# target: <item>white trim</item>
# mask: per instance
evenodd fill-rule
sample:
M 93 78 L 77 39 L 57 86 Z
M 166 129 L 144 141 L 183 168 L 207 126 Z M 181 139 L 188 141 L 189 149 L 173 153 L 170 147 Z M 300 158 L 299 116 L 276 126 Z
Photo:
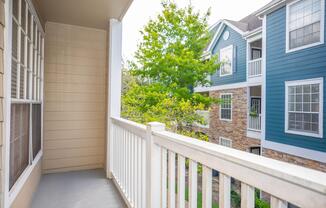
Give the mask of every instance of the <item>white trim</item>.
M 108 78 L 107 76 L 108 84 L 107 109 L 108 113 L 107 120 L 107 124 L 106 147 L 108 151 L 106 151 L 106 175 L 108 178 L 112 178 L 113 166 L 113 135 L 112 122 L 111 117 L 120 117 L 121 105 L 121 86 L 122 66 L 122 22 L 115 19 L 110 19 L 109 25 L 108 40 L 108 61 L 109 59 L 108 68 Z
M 280 8 L 285 4 L 286 0 L 278 0 L 280 1 L 273 3 L 275 4 L 270 5 L 268 4 L 262 8 L 257 11 L 255 15 L 261 17 L 262 17 Z
M 321 2 L 321 10 L 320 17 L 321 15 L 320 24 L 320 41 L 315 43 L 313 43 L 295 48 L 291 49 L 290 50 L 289 41 L 289 12 L 291 6 L 296 3 L 304 0 L 296 0 L 286 5 L 286 53 L 288 53 L 304 49 L 316 46 L 322 44 L 324 44 L 324 30 L 325 12 L 325 0 L 320 0 Z
M 231 62 L 231 73 L 226 74 L 222 74 L 221 66 L 220 65 L 219 73 L 220 77 L 231 76 L 233 73 L 233 65 L 234 59 L 233 61 L 234 57 L 234 46 L 232 45 L 228 45 L 230 46 L 227 46 L 223 48 L 220 49 L 219 56 L 219 61 L 221 62 L 222 60 L 221 55 L 224 51 L 231 50 L 232 50 L 231 55 L 232 53 Z
M 197 87 L 195 88 L 195 92 L 207 92 L 212 91 L 225 90 L 230 89 L 243 88 L 248 86 L 248 83 L 246 82 L 238 82 L 240 83 L 236 83 L 221 85 L 217 86 L 205 87 Z M 261 84 L 256 84 L 259 85 Z
M 210 51 L 211 52 L 215 43 L 216 40 L 219 39 L 220 33 L 224 30 L 225 26 L 223 23 L 223 21 L 218 21 L 216 24 L 216 25 L 220 23 L 221 23 L 221 24 L 215 33 L 212 39 L 212 40 L 209 45 L 207 49 L 207 51 Z
M 262 21 L 262 65 L 262 89 L 261 100 L 262 98 L 261 105 L 261 140 L 263 141 L 265 140 L 266 132 L 266 54 L 267 42 L 266 40 L 267 36 L 266 31 L 267 33 L 267 17 L 265 14 Z
M 218 22 L 214 24 L 214 26 L 218 24 L 221 24 L 216 32 L 213 37 L 212 40 L 209 45 L 207 49 L 207 51 L 211 51 L 212 50 L 214 45 L 215 45 L 216 40 L 218 40 L 219 39 L 221 35 L 223 30 L 224 30 L 225 26 L 229 26 L 232 29 L 238 33 L 242 36 L 243 36 L 247 33 L 238 28 L 228 21 L 226 20 L 219 20 Z M 211 27 L 214 28 L 213 26 Z
M 5 208 L 9 208 L 11 204 L 15 199 L 28 179 L 35 167 L 38 162 L 42 162 L 40 160 L 43 154 L 43 89 L 41 89 L 40 96 L 38 101 L 33 100 L 19 99 L 11 99 L 11 69 L 12 57 L 11 53 L 12 49 L 12 23 L 13 19 L 12 14 L 12 0 L 8 0 L 5 4 L 5 16 L 6 22 L 4 38 L 5 42 L 4 59 L 4 113 L 4 138 L 3 149 L 4 147 L 3 156 L 4 171 L 3 188 L 4 198 L 3 202 Z M 12 188 L 10 189 L 9 179 L 10 171 L 10 128 L 11 106 L 12 103 L 26 103 L 30 104 L 30 111 L 32 104 L 36 103 L 40 103 L 42 111 L 41 116 L 41 149 L 33 160 L 32 156 L 33 152 L 32 148 L 29 148 L 29 163 L 23 172 L 16 181 Z M 30 0 L 27 0 L 28 6 L 31 11 L 33 21 L 35 19 L 39 27 L 39 30 L 44 36 L 44 32 L 34 8 Z M 44 63 L 37 68 L 38 72 L 44 69 Z M 43 77 L 40 82 L 38 87 L 43 88 Z M 20 56 L 20 49 L 18 52 L 18 56 Z M 27 54 L 25 49 L 25 59 Z M 42 72 L 42 77 L 44 76 L 44 72 Z M 29 142 L 33 139 L 30 137 Z M 17 88 L 17 92 L 21 90 Z M 38 50 L 33 48 L 32 50 Z M 34 39 L 30 40 L 33 42 Z M 42 60 L 40 58 L 39 62 Z M 44 43 L 42 46 L 44 47 Z M 29 128 L 31 129 L 31 125 Z M 44 48 L 43 49 L 44 54 Z
M 286 81 L 285 84 L 285 133 L 300 135 L 312 137 L 316 137 L 321 138 L 323 137 L 323 78 L 317 78 L 313 79 L 298 80 L 290 81 Z M 302 132 L 288 129 L 288 87 L 293 86 L 303 85 L 307 85 L 308 84 L 319 84 L 319 132 L 318 134 L 305 132 Z
M 3 172 L 3 180 L 2 178 L 3 186 L 3 191 L 4 197 L 3 204 L 4 208 L 9 208 L 9 171 L 10 165 L 9 161 L 10 155 L 10 124 L 11 102 L 11 63 L 12 55 L 11 57 L 12 45 L 12 0 L 6 0 L 5 3 L 5 17 L 4 40 L 5 45 L 4 50 L 4 76 L 3 78 L 4 96 L 3 100 L 4 104 L 4 122 L 3 143 L 2 160 L 4 165 Z
M 232 148 L 232 140 L 221 136 L 219 138 L 219 145 L 221 145 L 225 147 L 229 147 Z M 226 146 L 221 144 L 222 142 L 220 141 L 224 140 L 230 143 L 230 146 Z
M 248 40 L 247 41 L 258 36 L 261 36 L 262 34 L 262 27 L 259 27 L 251 31 L 249 31 L 243 35 L 244 38 Z
M 233 113 L 232 114 L 233 108 L 232 110 L 233 106 L 232 103 L 233 93 L 221 93 L 219 97 L 220 97 L 220 100 L 223 95 L 230 95 L 231 102 L 230 105 L 231 105 L 230 109 L 231 113 L 230 111 L 230 116 L 231 118 L 229 119 L 227 119 L 221 118 L 221 108 L 222 110 L 221 105 L 220 103 L 219 110 L 219 119 L 222 121 L 232 122 L 232 115 Z
M 313 160 L 324 163 L 326 163 L 326 153 L 324 152 L 317 151 L 303 148 L 294 146 L 292 145 L 288 145 L 276 142 L 269 141 L 267 140 L 263 140 L 262 143 L 262 147 L 265 148 L 274 150 L 292 155 L 308 159 Z
M 28 165 L 24 171 L 17 180 L 14 185 L 9 192 L 9 206 L 11 206 L 12 202 L 16 199 L 17 195 L 18 195 L 25 184 L 26 182 L 29 178 L 36 165 L 40 162 L 41 162 L 40 159 L 41 159 L 43 155 L 43 151 L 41 150 L 36 156 L 32 163 Z

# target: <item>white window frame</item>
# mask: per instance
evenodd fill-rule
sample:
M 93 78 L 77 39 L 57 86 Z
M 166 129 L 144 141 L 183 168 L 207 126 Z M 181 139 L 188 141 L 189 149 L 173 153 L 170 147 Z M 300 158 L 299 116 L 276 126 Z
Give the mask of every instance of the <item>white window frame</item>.
M 321 0 L 321 11 L 320 16 L 321 14 L 320 27 L 320 41 L 318 42 L 309 44 L 295 48 L 291 49 L 290 48 L 289 32 L 290 32 L 289 28 L 290 12 L 290 7 L 294 4 L 300 1 L 304 1 L 302 0 L 296 0 L 286 5 L 286 53 L 288 53 L 304 49 L 316 46 L 322 44 L 324 44 L 324 30 L 325 12 L 325 0 Z
M 35 54 L 30 58 L 34 59 L 39 55 L 37 72 L 32 74 L 38 82 L 35 81 L 35 86 L 40 90 L 35 93 L 33 98 L 30 91 L 29 98 L 26 97 L 27 91 L 25 86 L 23 98 L 19 96 L 12 98 L 11 93 L 12 49 L 11 45 L 13 40 L 12 37 L 13 29 L 12 25 L 13 19 L 13 1 L 5 1 L 5 16 L 6 24 L 4 32 L 5 32 L 5 41 L 6 43 L 4 51 L 4 61 L 6 72 L 4 76 L 5 94 L 4 98 L 6 111 L 4 116 L 6 121 L 5 124 L 5 143 L 6 143 L 4 151 L 4 198 L 4 207 L 10 207 L 26 183 L 36 166 L 41 160 L 43 153 L 43 101 L 44 59 L 44 37 L 45 33 L 39 19 L 35 9 L 31 0 L 26 0 L 26 5 L 30 11 L 34 25 L 34 21 L 43 37 L 42 41 L 38 39 L 39 44 L 42 43 L 42 48 L 40 47 L 39 49 L 26 47 L 24 56 L 27 57 L 27 50 L 35 50 L 42 51 L 42 53 Z M 31 113 L 31 104 L 40 104 L 42 113 L 41 116 L 41 147 L 37 155 L 34 158 L 31 145 L 32 138 L 29 138 L 29 164 L 21 174 L 13 186 L 9 189 L 10 159 L 10 137 L 11 105 L 17 103 L 29 104 Z M 21 3 L 19 3 L 19 16 L 21 12 Z M 29 37 L 25 36 L 25 44 L 27 44 L 26 40 Z M 20 51 L 17 51 L 17 56 L 20 56 Z M 20 45 L 21 40 L 19 36 L 18 40 Z M 29 26 L 28 18 L 27 17 L 26 21 Z M 31 62 L 29 66 L 33 66 Z M 24 79 L 26 79 L 26 75 L 25 73 Z M 20 90 L 17 86 L 18 91 Z M 29 89 L 31 92 L 31 87 Z M 19 94 L 20 92 L 15 92 Z
M 219 72 L 220 76 L 220 77 L 229 76 L 233 74 L 233 65 L 234 53 L 234 49 L 233 45 L 230 45 L 228 46 L 221 49 L 220 48 L 219 57 L 220 62 L 222 61 L 221 56 L 222 52 L 230 49 L 232 50 L 231 66 L 231 72 L 227 74 L 222 74 L 221 65 L 220 68 Z
M 231 114 L 230 112 L 231 116 L 230 116 L 231 118 L 230 119 L 226 119 L 221 117 L 222 113 L 221 115 L 221 111 L 222 109 L 220 104 L 219 109 L 219 117 L 221 121 L 230 121 L 228 122 L 232 121 L 232 115 L 233 117 L 232 113 L 233 115 L 232 110 L 233 112 L 232 108 L 233 108 L 232 102 L 233 94 L 231 93 L 221 93 L 220 95 L 220 99 L 222 99 L 222 96 L 225 95 L 229 95 L 231 96 L 230 100 L 231 98 L 231 102 L 230 106 L 231 104 L 230 110 L 231 108 Z
M 285 84 L 285 133 L 300 135 L 305 136 L 321 138 L 323 137 L 323 78 L 316 78 L 314 79 L 299 80 L 291 81 L 286 81 Z M 302 132 L 288 129 L 288 122 L 289 116 L 288 107 L 289 109 L 288 100 L 288 89 L 290 86 L 307 85 L 309 84 L 319 84 L 319 118 L 318 122 L 319 128 L 319 132 L 318 134 L 306 132 Z
M 224 137 L 219 137 L 219 145 L 226 147 L 232 148 L 232 140 Z M 230 143 L 230 146 L 226 146 L 221 144 L 222 142 L 220 141 L 224 140 Z

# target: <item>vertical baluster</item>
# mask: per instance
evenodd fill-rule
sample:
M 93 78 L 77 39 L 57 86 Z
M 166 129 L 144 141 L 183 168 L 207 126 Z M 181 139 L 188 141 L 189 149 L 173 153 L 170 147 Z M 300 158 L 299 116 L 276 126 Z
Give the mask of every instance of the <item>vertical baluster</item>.
M 205 208 L 211 208 L 212 206 L 212 169 L 208 167 L 203 165 L 202 184 L 203 189 L 202 192 L 202 207 Z
M 254 187 L 251 186 L 244 183 L 241 183 L 241 208 L 254 208 L 255 206 L 255 192 Z
M 134 191 L 135 189 L 135 194 L 134 207 L 138 207 L 138 197 L 139 199 L 138 194 L 139 196 L 138 189 L 138 171 L 139 167 L 138 158 L 138 141 L 139 137 L 137 135 L 135 138 L 135 146 L 134 144 L 135 152 L 135 174 L 134 178 L 135 182 L 135 186 Z
M 162 170 L 161 177 L 162 175 L 161 182 L 161 206 L 162 208 L 166 208 L 167 206 L 167 150 L 164 148 L 162 148 L 161 151 L 161 172 Z
M 183 155 L 178 155 L 178 189 L 178 208 L 184 208 L 185 206 L 185 157 L 181 156 Z
M 130 150 L 131 156 L 131 181 L 130 185 L 131 193 L 130 198 L 132 199 L 130 200 L 133 205 L 134 203 L 134 197 L 135 193 L 134 188 L 134 172 L 135 174 L 134 169 L 135 166 L 134 161 L 134 154 L 135 150 L 134 149 L 134 144 L 135 136 L 133 133 L 132 138 L 130 142 L 131 144 L 131 152 Z
M 189 208 L 197 208 L 197 162 L 190 160 L 189 163 L 189 201 Z
M 137 189 L 138 195 L 138 200 L 137 207 L 141 208 L 142 206 L 141 201 L 142 203 L 142 183 L 141 179 L 142 175 L 141 170 L 142 172 L 142 155 L 141 146 L 143 139 L 141 138 L 139 138 L 139 140 L 137 144 L 138 154 L 138 171 L 137 177 L 138 185 Z
M 219 176 L 219 207 L 222 208 L 230 208 L 231 206 L 231 177 L 226 175 L 222 173 L 220 173 Z
M 169 178 L 168 185 L 169 183 L 168 190 L 168 207 L 170 208 L 174 208 L 175 206 L 175 153 L 171 151 L 169 151 L 168 166 L 169 164 L 168 171 L 168 176 L 169 174 L 168 180 Z
M 128 132 L 128 134 L 126 138 L 127 140 L 126 148 L 127 154 L 127 168 L 126 172 L 127 171 L 126 175 L 127 187 L 127 198 L 130 202 L 130 196 L 131 192 L 130 185 L 130 174 L 131 176 L 130 167 L 131 164 L 130 159 L 131 158 L 130 151 L 130 142 L 132 133 L 130 132 Z
M 134 190 L 135 192 L 134 207 L 137 207 L 138 201 L 138 194 L 137 190 L 138 186 L 138 160 L 137 155 L 138 157 L 138 150 L 137 146 L 138 140 L 138 136 L 135 136 L 135 156 L 134 154 L 135 160 L 135 175 L 134 179 L 135 181 L 135 185 Z
M 117 134 L 118 150 L 118 182 L 120 186 L 121 184 L 121 176 L 120 178 L 121 174 L 120 176 L 121 170 L 121 143 L 120 145 L 121 141 L 120 132 L 120 127 L 118 127 L 117 130 Z
M 122 178 L 121 176 L 122 186 L 123 190 L 126 190 L 126 182 L 125 178 L 126 172 L 126 157 L 125 144 L 126 146 L 125 138 L 126 140 L 125 134 L 126 132 L 123 127 L 121 130 L 122 138 L 121 137 L 122 141 Z
M 287 202 L 276 197 L 272 196 L 271 197 L 271 208 L 287 208 L 288 206 Z
M 111 132 L 112 130 L 111 134 L 113 135 L 112 142 L 113 143 L 109 145 L 113 145 L 113 148 L 111 148 L 113 152 L 112 157 L 113 155 L 112 162 L 112 171 L 111 169 L 113 177 L 115 177 L 115 172 L 116 160 L 115 162 L 116 158 L 117 158 L 115 148 L 116 150 L 116 145 L 115 136 L 116 138 L 115 134 L 116 130 L 115 128 L 116 128 L 114 124 L 110 124 L 112 125 Z
M 146 164 L 147 166 L 146 161 L 146 141 L 144 138 L 142 141 L 142 171 L 142 175 L 141 173 L 142 177 L 142 205 L 141 207 L 145 208 L 146 206 L 146 192 L 147 194 L 146 189 Z

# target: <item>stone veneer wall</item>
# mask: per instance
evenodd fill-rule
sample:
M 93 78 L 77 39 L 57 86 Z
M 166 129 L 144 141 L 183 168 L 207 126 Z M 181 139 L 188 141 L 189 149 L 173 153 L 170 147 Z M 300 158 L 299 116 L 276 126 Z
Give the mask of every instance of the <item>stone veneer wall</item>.
M 4 6 L 5 0 L 0 0 L 0 207 L 4 206 L 3 205 L 3 182 L 2 184 L 3 179 L 2 152 L 2 146 L 4 137 L 3 136 L 3 131 L 4 125 L 3 120 L 4 122 L 3 113 L 3 94 L 4 96 L 3 87 L 4 64 L 4 37 L 5 17 L 5 11 Z
M 247 88 L 235 88 L 237 89 L 232 89 L 216 91 L 211 91 L 210 94 L 211 97 L 219 98 L 221 93 L 232 93 L 232 121 L 224 121 L 220 120 L 219 109 L 220 105 L 213 105 L 211 109 L 210 118 L 210 123 L 209 134 L 212 142 L 219 143 L 219 137 L 224 137 L 228 139 L 232 140 L 232 147 L 239 150 L 248 151 L 250 147 L 256 146 L 260 146 L 260 140 L 247 137 Z
M 304 158 L 299 157 L 281 152 L 276 151 L 274 150 L 263 148 L 263 156 L 279 160 L 290 163 L 305 167 L 317 170 L 324 172 L 326 172 L 326 163 L 323 163 L 316 161 Z

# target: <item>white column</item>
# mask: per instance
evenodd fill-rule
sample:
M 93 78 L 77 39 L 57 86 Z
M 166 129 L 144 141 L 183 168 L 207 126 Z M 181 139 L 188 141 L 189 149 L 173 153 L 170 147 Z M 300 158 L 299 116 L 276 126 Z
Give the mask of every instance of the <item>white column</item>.
M 107 144 L 106 173 L 107 177 L 111 177 L 113 158 L 114 157 L 113 152 L 113 136 L 113 131 L 110 117 L 120 117 L 121 105 L 121 88 L 122 66 L 122 23 L 115 19 L 111 19 L 109 23 L 109 28 L 108 35 L 109 33 L 108 50 L 108 106 L 107 111 L 108 109 L 107 124 Z

